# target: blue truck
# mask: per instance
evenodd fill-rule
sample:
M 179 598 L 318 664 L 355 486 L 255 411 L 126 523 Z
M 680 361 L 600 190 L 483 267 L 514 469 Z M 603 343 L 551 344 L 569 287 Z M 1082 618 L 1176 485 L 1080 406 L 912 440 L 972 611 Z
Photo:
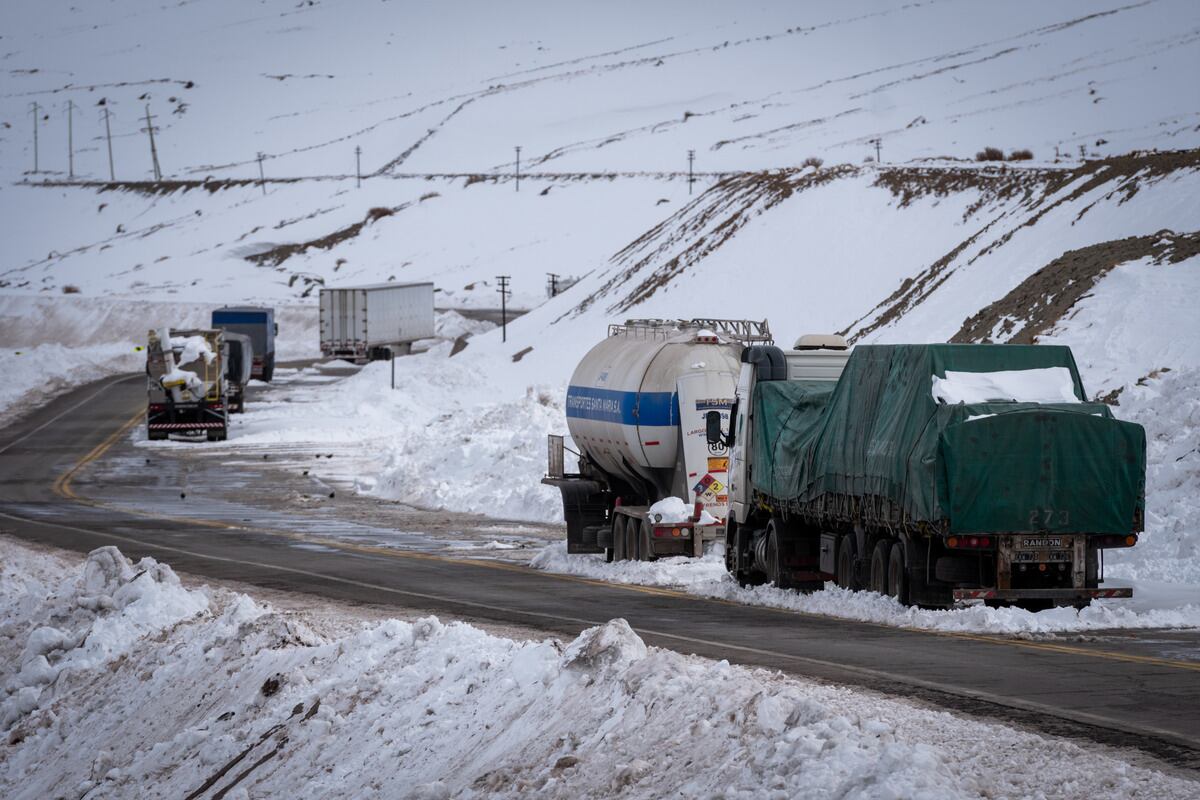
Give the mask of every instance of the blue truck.
M 269 307 L 245 306 L 232 306 L 215 309 L 212 313 L 212 327 L 223 329 L 228 332 L 250 336 L 253 350 L 251 370 L 251 378 L 268 382 L 272 380 L 275 363 L 275 338 L 278 332 L 278 327 L 274 320 L 274 309 Z

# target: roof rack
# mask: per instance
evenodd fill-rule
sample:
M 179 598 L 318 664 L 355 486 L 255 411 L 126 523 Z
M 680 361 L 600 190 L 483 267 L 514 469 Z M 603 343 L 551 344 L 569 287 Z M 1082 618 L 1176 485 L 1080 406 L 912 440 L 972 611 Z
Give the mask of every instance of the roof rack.
M 622 324 L 609 324 L 608 336 L 622 335 L 643 338 L 657 338 L 666 339 L 684 330 L 691 329 L 708 329 L 728 339 L 734 340 L 746 346 L 757 344 L 775 344 L 767 321 L 702 318 L 696 318 L 689 320 L 643 319 L 631 319 Z

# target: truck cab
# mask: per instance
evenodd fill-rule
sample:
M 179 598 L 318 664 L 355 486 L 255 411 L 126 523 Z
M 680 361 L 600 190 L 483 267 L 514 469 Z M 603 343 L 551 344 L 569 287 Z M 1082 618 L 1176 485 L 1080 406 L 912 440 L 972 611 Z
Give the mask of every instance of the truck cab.
M 266 382 L 272 381 L 275 362 L 275 338 L 278 332 L 278 326 L 274 319 L 274 309 L 270 307 L 242 306 L 216 308 L 212 313 L 212 327 L 222 329 L 228 332 L 249 336 L 253 351 L 251 366 L 251 377 Z
M 752 399 L 755 385 L 760 381 L 773 380 L 837 382 L 850 355 L 850 350 L 844 338 L 838 335 L 808 334 L 798 339 L 791 350 L 764 346 L 749 347 L 744 351 L 731 415 L 732 423 L 726 418 L 721 420 L 729 446 L 728 486 L 729 490 L 729 520 L 739 524 L 745 524 L 752 510 L 750 503 L 752 493 L 748 471 L 753 459 L 751 429 Z

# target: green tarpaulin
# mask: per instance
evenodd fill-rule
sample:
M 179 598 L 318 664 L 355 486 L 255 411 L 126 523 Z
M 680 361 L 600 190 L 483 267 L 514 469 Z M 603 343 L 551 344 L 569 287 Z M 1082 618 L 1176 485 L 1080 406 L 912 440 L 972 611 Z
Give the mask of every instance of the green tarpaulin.
M 1141 426 L 1114 419 L 1108 406 L 1096 403 L 1043 403 L 997 402 L 947 405 L 933 400 L 932 377 L 946 378 L 946 372 L 993 372 L 1064 367 L 1070 370 L 1077 399 L 1086 397 L 1071 352 L 1066 347 L 1009 345 L 860 345 L 854 350 L 838 383 L 760 381 L 753 397 L 753 488 L 776 501 L 796 506 L 851 497 L 891 521 L 929 522 L 950 533 L 1041 531 L 1091 533 L 1125 533 L 1138 528 L 1143 506 L 1146 442 Z

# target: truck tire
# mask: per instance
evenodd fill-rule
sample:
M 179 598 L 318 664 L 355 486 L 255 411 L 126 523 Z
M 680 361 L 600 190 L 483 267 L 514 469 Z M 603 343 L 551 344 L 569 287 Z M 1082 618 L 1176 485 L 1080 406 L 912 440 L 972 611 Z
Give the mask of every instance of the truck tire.
M 909 593 L 908 589 L 906 549 L 902 542 L 896 542 L 891 546 L 888 558 L 887 579 L 887 593 L 903 605 L 909 605 Z
M 657 560 L 657 556 L 654 555 L 652 547 L 652 527 L 649 519 L 643 519 L 638 529 L 639 539 L 638 555 L 640 560 L 645 561 L 652 561 Z
M 261 380 L 268 383 L 272 381 L 275 363 L 274 353 L 273 353 L 265 357 L 261 376 Z
M 206 435 L 207 441 L 224 441 L 227 437 L 227 433 L 225 429 L 219 430 L 209 430 Z
M 163 440 L 167 439 L 169 434 L 164 431 L 148 431 L 147 436 L 148 440 Z
M 884 538 L 877 542 L 871 556 L 868 588 L 872 591 L 884 595 L 888 594 L 887 573 L 891 543 L 889 539 Z
M 626 526 L 627 519 L 625 515 L 621 514 L 614 514 L 613 521 L 613 559 L 617 561 L 624 561 L 627 557 Z
M 856 591 L 861 588 L 855 570 L 855 560 L 854 541 L 852 536 L 848 534 L 843 534 L 838 541 L 836 569 L 836 584 L 845 589 Z
M 763 564 L 767 583 L 772 584 L 781 589 L 788 589 L 790 586 L 781 564 L 777 526 L 775 520 L 771 520 L 766 529 L 763 553 Z

